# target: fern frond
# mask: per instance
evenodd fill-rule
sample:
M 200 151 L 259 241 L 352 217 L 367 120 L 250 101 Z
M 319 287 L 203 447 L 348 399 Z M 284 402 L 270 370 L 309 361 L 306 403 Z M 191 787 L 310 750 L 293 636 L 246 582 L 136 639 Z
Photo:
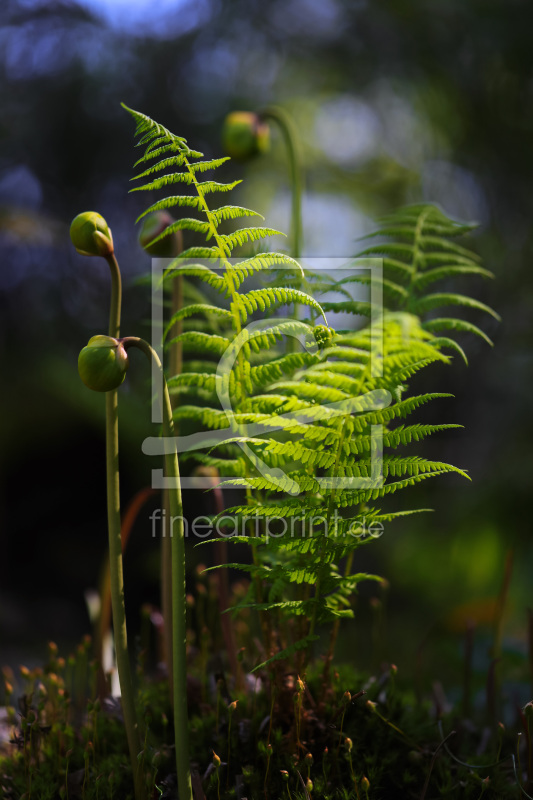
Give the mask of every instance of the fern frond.
M 130 179 L 133 181 L 142 179 L 165 169 L 182 165 L 185 161 L 186 156 L 184 152 L 178 150 L 178 154 L 176 155 L 170 156 L 150 166 L 145 170 Z M 140 159 L 135 165 L 136 166 L 144 160 Z
M 418 442 L 423 440 L 432 434 L 446 430 L 453 429 L 463 428 L 463 426 L 458 424 L 422 424 L 418 423 L 410 426 L 399 426 L 392 430 L 384 432 L 383 437 L 383 442 L 386 447 L 396 448 L 400 445 L 407 445 L 413 442 Z
M 155 191 L 177 183 L 184 183 L 188 185 L 194 184 L 194 178 L 189 172 L 179 172 L 177 173 L 171 173 L 155 178 L 151 181 L 142 185 L 133 187 L 129 192 L 144 191 Z M 164 208 L 179 204 L 180 197 L 174 197 L 170 196 L 161 201 L 162 205 L 159 208 Z M 178 164 L 185 163 L 185 157 L 181 156 Z
M 359 283 L 365 285 L 379 286 L 385 294 L 392 295 L 397 301 L 402 302 L 406 300 L 408 296 L 408 292 L 406 288 L 388 279 L 380 279 L 366 275 L 351 275 L 343 278 L 335 284 L 335 288 L 343 286 L 352 283 Z
M 179 196 L 176 196 L 155 202 L 139 215 L 136 221 L 136 224 L 147 215 L 156 211 L 166 209 L 174 206 L 195 208 L 199 208 L 199 198 L 187 195 L 183 195 Z M 173 231 L 181 229 L 179 228 L 174 228 Z M 169 199 L 172 201 L 169 204 Z
M 313 308 L 317 313 L 322 315 L 325 323 L 327 325 L 327 319 L 321 305 L 312 297 L 301 290 L 278 287 L 268 287 L 268 288 L 253 290 L 247 293 L 238 295 L 237 300 L 242 322 L 246 321 L 248 314 L 252 314 L 258 310 L 264 311 L 275 306 L 281 306 L 296 303 Z
M 227 284 L 222 275 L 212 270 L 208 267 L 200 264 L 192 265 L 181 265 L 181 257 L 171 262 L 162 279 L 166 281 L 178 276 L 191 277 L 198 278 L 221 293 L 227 291 Z
M 193 173 L 202 173 L 210 170 L 215 169 L 227 162 L 231 160 L 228 156 L 219 158 L 206 160 L 204 161 L 197 161 L 190 165 L 190 167 Z
M 213 291 L 187 295 L 188 305 L 174 313 L 164 332 L 167 340 L 175 323 L 183 322 L 180 334 L 172 340 L 207 357 L 190 362 L 186 371 L 169 379 L 170 392 L 195 393 L 197 402 L 176 407 L 172 415 L 180 424 L 180 440 L 186 450 L 182 457 L 219 470 L 223 478 L 220 486 L 247 490 L 247 503 L 226 511 L 214 519 L 231 516 L 242 523 L 242 535 L 232 536 L 232 541 L 254 547 L 254 563 L 232 565 L 251 574 L 257 599 L 250 592 L 241 607 L 263 612 L 273 610 L 281 620 L 309 616 L 309 636 L 301 638 L 307 626 L 300 626 L 296 642 L 287 628 L 279 637 L 288 645 L 269 661 L 290 657 L 313 644 L 317 625 L 351 615 L 350 598 L 362 580 L 379 579 L 363 572 L 341 575 L 337 563 L 372 538 L 361 534 L 367 519 L 382 523 L 412 512 L 384 512 L 369 503 L 430 478 L 453 473 L 468 477 L 465 471 L 444 462 L 395 450 L 458 425 L 420 424 L 391 425 L 432 400 L 452 396 L 442 392 L 408 396 L 406 382 L 431 363 L 451 361 L 442 348 L 463 352 L 450 338 L 433 333 L 477 329 L 444 317 L 421 326 L 419 316 L 449 302 L 494 314 L 487 306 L 457 293 L 424 294 L 438 280 L 491 275 L 479 263 L 477 255 L 455 240 L 473 228 L 453 222 L 435 207 L 421 205 L 401 210 L 386 220 L 375 235 L 387 241 L 366 247 L 362 256 L 383 255 L 382 291 L 389 307 L 386 312 L 351 296 L 353 282 L 369 283 L 368 277 L 352 275 L 339 281 L 310 274 L 304 277 L 299 263 L 280 253 L 260 253 L 230 264 L 233 248 L 281 233 L 270 227 L 249 227 L 222 233 L 232 221 L 258 215 L 253 210 L 230 204 L 211 210 L 206 199 L 211 192 L 227 192 L 238 184 L 199 179 L 200 174 L 218 168 L 226 159 L 208 159 L 146 116 L 133 112 L 144 153 L 135 190 L 158 191 L 169 186 L 187 186 L 192 195 L 171 195 L 152 204 L 149 210 L 179 207 L 194 209 L 198 218 L 187 217 L 172 224 L 159 238 L 181 228 L 202 236 L 203 243 L 189 247 L 162 277 L 165 286 L 177 276 L 198 279 L 226 300 L 212 300 Z M 315 316 L 329 310 L 371 316 L 372 322 L 361 329 L 335 335 L 314 324 Z M 276 311 L 281 305 L 307 306 L 308 321 L 275 319 L 244 325 L 250 315 Z M 270 285 L 239 293 L 245 280 L 273 266 L 287 268 Z M 197 264 L 182 264 L 184 258 L 214 258 L 218 270 Z M 291 536 L 283 537 L 269 531 L 279 529 L 279 517 L 291 522 Z M 283 352 L 284 340 L 289 337 L 300 342 L 301 352 Z M 320 302 L 319 292 L 337 292 L 335 301 Z M 258 520 L 259 535 L 251 536 L 250 517 Z M 373 461 L 377 452 L 381 458 L 381 472 L 378 479 Z
M 362 502 L 366 502 L 380 498 L 406 488 L 410 486 L 414 486 L 418 483 L 429 478 L 437 477 L 446 474 L 452 470 L 440 469 L 435 471 L 422 472 L 400 480 L 385 484 L 379 488 L 350 491 L 345 491 L 338 494 L 338 501 L 340 506 L 345 507 L 350 507 Z
M 184 260 L 187 259 L 210 259 L 214 260 L 219 258 L 220 254 L 217 247 L 193 246 L 188 248 L 187 248 L 180 254 L 180 258 Z M 174 222 L 161 234 L 152 240 L 151 244 L 154 244 L 164 238 L 169 230 L 174 230 Z
M 220 239 L 231 251 L 234 247 L 243 245 L 249 242 L 256 241 L 273 236 L 280 235 L 285 236 L 285 234 L 275 229 L 264 227 L 253 227 L 249 228 L 243 228 L 228 234 L 219 234 Z
M 181 342 L 184 347 L 189 350 L 196 350 L 212 352 L 216 355 L 221 356 L 229 345 L 231 341 L 227 338 L 219 335 L 203 333 L 195 331 L 188 331 L 170 340 L 168 344 Z
M 197 191 L 203 196 L 209 193 L 215 193 L 220 192 L 222 193 L 229 192 L 242 182 L 242 180 L 238 180 L 228 183 L 222 183 L 214 181 L 197 182 L 196 187 Z
M 443 306 L 458 305 L 483 311 L 489 314 L 497 320 L 501 319 L 499 315 L 487 305 L 473 298 L 463 295 L 448 293 L 434 293 L 421 298 L 415 301 L 414 306 L 416 312 L 421 315 L 430 310 Z
M 186 156 L 184 152 L 177 155 L 168 157 L 152 165 L 142 172 L 132 178 L 132 180 L 138 180 L 149 176 L 153 174 L 169 168 L 184 165 Z M 227 156 L 222 158 L 196 162 L 192 167 L 192 172 L 203 172 L 211 169 L 215 169 L 230 159 Z M 141 163 L 143 159 L 137 162 L 136 166 Z M 201 154 L 194 154 L 201 158 Z M 192 154 L 192 150 L 187 153 Z
M 250 377 L 253 383 L 258 389 L 278 380 L 284 375 L 291 374 L 296 370 L 316 364 L 321 357 L 304 351 L 303 352 L 291 353 L 268 363 L 251 367 Z
M 467 321 L 453 318 L 434 318 L 423 323 L 423 328 L 431 332 L 437 332 L 443 330 L 451 330 L 472 333 L 478 336 L 488 343 L 492 347 L 493 343 L 489 337 L 479 328 L 475 325 Z
M 312 635 L 310 634 L 304 638 L 300 639 L 294 643 L 278 652 L 273 656 L 253 668 L 252 672 L 256 672 L 260 669 L 263 669 L 267 666 L 276 661 L 288 659 L 296 653 L 309 647 L 310 644 L 318 639 L 318 635 Z
M 250 209 L 242 207 L 230 205 L 226 205 L 212 210 L 211 213 L 218 225 L 223 221 L 253 216 L 257 216 L 264 220 L 262 215 Z
M 433 341 L 435 347 L 439 347 L 448 348 L 452 350 L 460 356 L 464 362 L 467 367 L 468 365 L 468 360 L 466 354 L 461 346 L 454 340 L 447 337 L 436 337 Z
M 349 313 L 362 316 L 369 317 L 371 316 L 373 308 L 370 302 L 349 300 L 349 301 L 332 302 L 326 301 L 322 302 L 322 307 L 326 312 L 331 311 L 335 313 Z
M 165 331 L 163 338 L 165 338 L 168 330 L 173 326 L 176 321 L 187 318 L 191 316 L 199 314 L 208 316 L 211 315 L 215 315 L 230 318 L 232 317 L 231 312 L 227 309 L 207 304 L 191 304 L 181 309 L 173 315 Z
M 399 273 L 404 279 L 410 280 L 415 271 L 413 266 L 400 260 L 392 258 L 383 258 L 383 267 L 386 273 L 387 272 Z
M 386 424 L 396 418 L 406 417 L 419 407 L 435 399 L 448 398 L 454 396 L 448 393 L 427 393 L 427 394 L 410 397 L 393 405 L 378 411 L 374 411 L 360 416 L 355 419 L 356 429 L 360 432 L 364 432 L 364 427 L 369 424 Z
M 317 384 L 309 383 L 303 383 L 297 380 L 274 383 L 270 388 L 274 391 L 286 393 L 293 395 L 311 402 L 322 404 L 336 403 L 347 399 L 349 396 L 347 392 L 336 389 L 330 386 L 321 386 Z
M 217 375 L 211 373 L 183 372 L 178 375 L 170 377 L 166 382 L 171 393 L 174 388 L 191 387 L 201 389 L 205 389 L 210 392 L 215 392 L 217 385 Z
M 459 265 L 449 264 L 451 265 L 439 267 L 419 273 L 413 280 L 414 285 L 417 291 L 421 291 L 436 282 L 444 279 L 467 275 L 476 275 L 487 278 L 495 278 L 493 273 L 479 266 L 471 265 Z
M 180 456 L 182 461 L 193 460 L 203 465 L 211 467 L 215 469 L 223 476 L 241 475 L 246 469 L 246 462 L 244 458 L 239 458 L 231 459 L 214 457 L 195 451 L 193 452 L 185 453 Z
M 456 238 L 472 231 L 476 225 L 458 223 L 446 217 L 440 209 L 430 205 L 417 205 L 402 209 L 385 218 L 382 225 L 369 237 L 381 237 L 383 242 L 365 248 L 357 255 L 364 257 L 383 255 L 384 278 L 382 285 L 387 307 L 403 309 L 420 316 L 441 306 L 458 305 L 486 312 L 498 319 L 496 312 L 473 298 L 461 294 L 447 293 L 425 294 L 426 289 L 441 280 L 475 276 L 486 278 L 494 276 L 480 265 L 480 259 L 476 253 L 456 242 Z M 466 360 L 461 348 L 441 339 L 438 344 L 450 346 Z M 337 304 L 338 311 L 349 311 L 350 302 L 343 301 Z M 362 309 L 354 301 L 352 313 L 360 313 Z M 328 310 L 335 311 L 335 304 L 324 306 Z M 369 278 L 363 278 L 361 282 L 368 282 Z M 357 279 L 349 278 L 346 282 Z
M 402 457 L 390 456 L 384 456 L 381 463 L 382 473 L 385 479 L 390 476 L 399 477 L 403 475 L 418 476 L 430 472 L 434 474 L 441 472 L 455 472 L 470 480 L 466 472 L 452 465 L 442 462 L 431 461 L 415 456 Z M 372 477 L 372 461 L 367 459 L 362 459 L 348 466 L 344 471 L 345 477 Z

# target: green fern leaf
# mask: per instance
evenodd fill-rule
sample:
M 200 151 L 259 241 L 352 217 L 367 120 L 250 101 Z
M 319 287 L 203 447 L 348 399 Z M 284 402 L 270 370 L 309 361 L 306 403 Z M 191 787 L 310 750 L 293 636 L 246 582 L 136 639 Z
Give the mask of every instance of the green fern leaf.
M 448 293 L 436 293 L 428 295 L 417 300 L 415 304 L 415 311 L 421 315 L 430 310 L 444 306 L 455 305 L 459 305 L 483 311 L 489 314 L 497 320 L 501 318 L 495 311 L 485 304 L 473 298 L 463 295 Z
M 223 276 L 204 265 L 181 265 L 181 257 L 171 263 L 164 276 L 164 280 L 169 280 L 179 276 L 198 278 L 221 293 L 227 291 L 227 284 Z
M 217 225 L 223 221 L 253 216 L 257 216 L 264 220 L 262 215 L 250 209 L 242 207 L 230 205 L 228 205 L 211 210 L 211 213 L 216 221 Z
M 229 192 L 242 182 L 242 180 L 238 180 L 228 183 L 222 183 L 214 181 L 197 182 L 196 187 L 197 191 L 203 196 L 209 193 L 221 192 L 222 193 Z
M 228 247 L 230 251 L 235 247 L 244 245 L 244 244 L 277 235 L 286 235 L 275 229 L 264 227 L 255 227 L 253 228 L 246 228 L 240 229 L 229 234 L 219 234 L 220 240 Z
M 477 275 L 487 278 L 495 278 L 493 273 L 481 267 L 472 265 L 460 265 L 450 264 L 450 265 L 437 268 L 419 273 L 413 280 L 414 285 L 417 291 L 421 291 L 437 281 L 458 276 L 471 275 Z
M 171 197 L 172 203 L 168 203 L 169 197 L 156 202 L 150 206 L 138 216 L 136 223 L 149 214 L 159 210 L 166 209 L 173 206 L 197 208 L 199 207 L 199 198 L 191 196 L 184 195 L 182 196 Z M 179 230 L 179 228 L 174 228 L 174 230 Z
M 252 669 L 252 673 L 264 668 L 274 662 L 288 659 L 296 653 L 309 647 L 311 643 L 319 639 L 319 635 L 308 635 L 289 646 L 276 653 L 276 654 Z
M 219 356 L 223 354 L 230 343 L 229 339 L 225 337 L 213 334 L 202 333 L 194 331 L 188 331 L 170 340 L 168 344 L 181 342 L 184 347 L 188 349 L 207 351 Z
M 451 330 L 472 333 L 478 336 L 488 343 L 492 347 L 493 343 L 489 337 L 479 328 L 473 324 L 467 321 L 453 318 L 434 318 L 423 323 L 424 330 L 425 329 L 432 332 L 437 332 L 441 330 Z

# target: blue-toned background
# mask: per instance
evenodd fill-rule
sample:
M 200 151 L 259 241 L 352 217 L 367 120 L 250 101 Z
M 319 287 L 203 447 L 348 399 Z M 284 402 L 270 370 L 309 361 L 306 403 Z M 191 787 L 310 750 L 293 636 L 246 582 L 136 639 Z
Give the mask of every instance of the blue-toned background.
M 50 637 L 73 642 L 89 627 L 82 592 L 96 584 L 106 539 L 101 398 L 86 391 L 77 377 L 76 356 L 91 334 L 105 330 L 109 287 L 105 263 L 79 257 L 69 244 L 68 225 L 81 210 L 99 210 L 111 225 L 126 284 L 123 333 L 142 333 L 150 312 L 147 290 L 132 283 L 151 266 L 137 244 L 134 223 L 144 199 L 127 193 L 134 159 L 133 128 L 119 101 L 149 114 L 211 155 L 221 155 L 220 128 L 230 109 L 256 110 L 277 102 L 292 114 L 301 137 L 306 172 L 304 254 L 350 256 L 359 249 L 356 239 L 372 229 L 374 218 L 406 202 L 436 201 L 452 216 L 481 223 L 473 244 L 498 280 L 470 290 L 501 312 L 503 324 L 471 316 L 496 341 L 494 352 L 478 341 L 464 340 L 471 364 L 426 372 L 424 387 L 454 391 L 457 399 L 434 406 L 432 420 L 464 423 L 466 430 L 429 442 L 425 452 L 470 470 L 472 485 L 452 476 L 422 487 L 389 506 L 431 506 L 435 513 L 391 528 L 364 556 L 364 566 L 388 577 L 388 630 L 382 655 L 412 672 L 415 650 L 425 638 L 458 653 L 458 634 L 467 615 L 477 618 L 481 637 L 502 580 L 505 554 L 514 547 L 515 561 L 506 634 L 509 651 L 524 652 L 531 569 L 532 402 L 533 58 L 530 36 L 533 8 L 526 0 L 474 0 L 341 2 L 337 0 L 216 0 L 149 2 L 3 0 L 0 14 L 0 353 L 2 367 L 0 429 L 0 662 L 38 651 Z M 232 165 L 231 175 L 246 178 L 235 199 L 262 212 L 271 226 L 288 229 L 290 204 L 282 143 L 274 136 L 272 153 L 248 166 Z M 136 378 L 124 388 L 122 438 L 124 500 L 149 482 L 151 464 L 140 453 L 141 440 L 150 433 L 148 387 L 139 364 Z M 146 529 L 147 510 L 126 557 L 128 599 L 133 619 L 143 600 L 157 601 L 157 551 Z M 372 650 L 370 589 L 363 592 L 357 608 L 362 622 L 347 631 L 343 648 L 368 664 Z

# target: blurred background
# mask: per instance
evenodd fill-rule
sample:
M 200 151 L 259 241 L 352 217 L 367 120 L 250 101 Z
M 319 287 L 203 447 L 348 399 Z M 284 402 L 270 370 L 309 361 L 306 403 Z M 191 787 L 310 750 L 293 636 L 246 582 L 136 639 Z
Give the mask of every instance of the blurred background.
M 353 0 L 159 0 L 3 0 L 0 11 L 0 344 L 1 365 L 0 468 L 0 662 L 37 658 L 51 637 L 69 645 L 90 628 L 83 592 L 96 586 L 106 540 L 102 398 L 85 389 L 77 377 L 77 354 L 90 336 L 107 328 L 109 278 L 105 262 L 76 255 L 67 234 L 71 219 L 82 210 L 98 210 L 110 223 L 125 282 L 123 334 L 141 334 L 150 314 L 148 290 L 134 281 L 150 269 L 150 259 L 139 248 L 134 224 L 145 198 L 127 194 L 134 160 L 133 126 L 120 101 L 153 117 L 211 156 L 221 155 L 220 132 L 225 115 L 233 109 L 256 110 L 274 102 L 291 113 L 300 134 L 305 165 L 304 255 L 352 256 L 361 246 L 357 239 L 373 229 L 377 217 L 407 202 L 434 201 L 452 217 L 481 223 L 472 242 L 497 280 L 470 287 L 475 296 L 496 308 L 504 322 L 469 314 L 495 341 L 495 349 L 469 338 L 462 341 L 471 362 L 425 372 L 424 389 L 453 391 L 456 399 L 435 405 L 427 419 L 464 424 L 465 429 L 429 442 L 426 454 L 470 470 L 472 484 L 451 476 L 426 484 L 387 507 L 432 507 L 435 513 L 388 528 L 382 538 L 365 551 L 362 566 L 386 576 L 391 585 L 385 594 L 363 590 L 356 609 L 361 622 L 347 629 L 339 650 L 363 665 L 378 657 L 395 661 L 408 675 L 415 669 L 415 652 L 422 646 L 430 677 L 440 677 L 448 663 L 452 685 L 462 646 L 460 632 L 469 616 L 477 622 L 480 659 L 486 653 L 493 607 L 502 584 L 506 554 L 515 553 L 503 644 L 510 667 L 526 652 L 526 611 L 531 598 L 533 547 L 530 524 L 533 366 L 531 355 L 533 295 L 532 265 L 533 173 L 533 6 L 525 0 Z M 262 212 L 270 225 L 288 230 L 290 203 L 283 146 L 275 134 L 271 153 L 246 166 L 231 165 L 232 175 L 246 178 L 233 200 Z M 149 483 L 152 464 L 139 447 L 151 432 L 148 385 L 141 365 L 122 393 L 122 485 L 124 501 Z M 147 508 L 126 554 L 127 603 L 134 622 L 141 602 L 157 602 L 157 548 L 150 537 Z

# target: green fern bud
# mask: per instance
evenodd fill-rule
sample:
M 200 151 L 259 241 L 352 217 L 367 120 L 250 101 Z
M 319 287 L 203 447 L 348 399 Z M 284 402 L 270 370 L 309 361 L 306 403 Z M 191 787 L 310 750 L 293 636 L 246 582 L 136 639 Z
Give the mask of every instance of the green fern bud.
M 79 374 L 84 384 L 93 391 L 106 392 L 118 388 L 124 380 L 129 363 L 126 352 L 120 341 L 108 336 L 98 335 L 91 338 L 88 344 L 80 353 L 78 361 L 78 368 Z
M 226 153 L 232 158 L 239 161 L 245 161 L 253 157 L 268 151 L 270 143 L 270 132 L 269 127 L 256 113 L 239 111 L 228 114 L 223 124 L 222 137 L 223 146 Z
M 83 212 L 75 217 L 71 224 L 70 231 L 71 240 L 78 253 L 89 256 L 97 256 L 106 257 L 112 255 L 114 251 L 112 235 L 105 219 L 99 214 L 95 212 Z
M 178 234 L 175 232 L 166 236 L 153 244 L 150 243 L 163 233 L 165 229 L 175 221 L 169 213 L 164 211 L 158 211 L 150 214 L 145 217 L 138 237 L 139 243 L 148 254 L 154 257 L 169 258 L 176 256 L 179 252 L 178 239 Z
M 320 350 L 331 345 L 333 338 L 333 330 L 325 325 L 316 325 L 313 330 L 314 338 Z

